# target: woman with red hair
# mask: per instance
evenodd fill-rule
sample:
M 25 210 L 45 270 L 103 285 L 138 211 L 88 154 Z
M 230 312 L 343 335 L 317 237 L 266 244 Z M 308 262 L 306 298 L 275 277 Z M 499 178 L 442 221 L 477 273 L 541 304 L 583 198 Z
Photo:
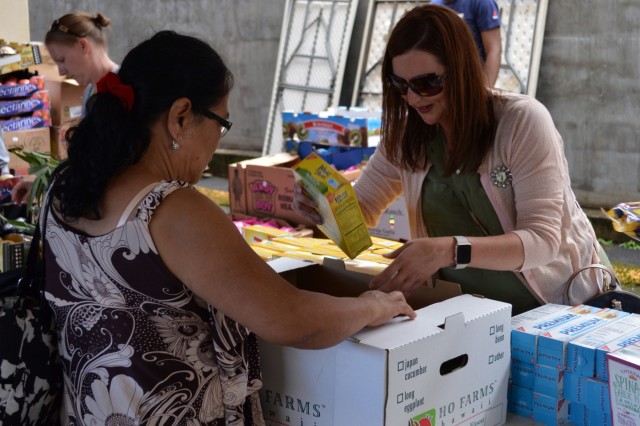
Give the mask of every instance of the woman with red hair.
M 585 266 L 603 261 L 593 227 L 578 204 L 572 191 L 562 140 L 547 109 L 533 97 L 499 91 L 487 87 L 480 58 L 467 25 L 455 12 L 443 6 L 426 5 L 413 8 L 403 16 L 391 32 L 382 63 L 383 108 L 381 142 L 354 187 L 367 224 L 374 227 L 383 211 L 402 193 L 405 197 L 412 239 L 391 255 L 394 263 L 371 281 L 371 287 L 386 290 L 402 290 L 406 295 L 435 276 L 461 284 L 463 291 L 511 303 L 514 315 L 544 303 L 580 303 L 596 292 L 604 279 L 597 271 L 577 278 L 568 301 L 563 297 L 564 285 L 574 272 Z M 294 207 L 301 215 L 317 223 L 321 220 L 309 199 L 299 192 Z

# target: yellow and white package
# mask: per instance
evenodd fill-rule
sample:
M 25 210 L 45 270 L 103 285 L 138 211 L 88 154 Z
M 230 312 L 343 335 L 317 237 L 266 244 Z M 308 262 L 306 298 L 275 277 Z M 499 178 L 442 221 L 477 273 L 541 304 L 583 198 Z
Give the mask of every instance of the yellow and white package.
M 614 230 L 625 234 L 637 240 L 640 240 L 640 201 L 638 202 L 621 203 L 607 211 L 602 209 L 603 213 L 612 221 Z
M 250 225 L 242 227 L 242 233 L 244 237 L 245 241 L 251 244 L 265 240 L 272 240 L 273 238 L 285 236 L 290 235 L 290 233 L 286 231 L 276 228 L 270 226 L 255 224 L 257 225 Z
M 314 254 L 328 256 L 339 258 L 343 258 L 344 254 L 342 250 L 330 240 L 310 237 L 278 237 L 273 239 L 273 241 L 296 246 L 303 250 Z
M 315 201 L 319 213 L 323 219 L 323 224 L 317 227 L 339 247 L 349 258 L 353 259 L 360 253 L 372 245 L 372 241 L 354 192 L 350 182 L 315 153 L 310 153 L 295 169 L 296 179 L 310 197 Z

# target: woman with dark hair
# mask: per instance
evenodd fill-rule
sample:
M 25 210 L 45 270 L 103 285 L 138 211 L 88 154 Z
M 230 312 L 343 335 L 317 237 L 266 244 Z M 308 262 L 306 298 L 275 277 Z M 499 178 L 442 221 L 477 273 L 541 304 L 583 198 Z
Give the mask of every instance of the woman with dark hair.
M 164 30 L 138 45 L 126 57 L 118 74 L 109 73 L 97 83 L 97 94 L 90 98 L 86 116 L 68 132 L 68 158 L 60 167 L 50 189 L 51 201 L 45 230 L 46 295 L 55 317 L 65 381 L 63 424 L 93 424 L 257 425 L 264 424 L 257 392 L 261 382 L 256 335 L 273 343 L 311 349 L 333 346 L 364 326 L 381 324 L 398 315 L 415 316 L 401 292 L 368 291 L 356 298 L 339 298 L 297 289 L 277 274 L 251 250 L 222 210 L 194 188 L 223 136 L 231 129 L 227 104 L 234 78 L 220 57 L 205 41 Z
M 569 301 L 563 298 L 564 283 L 580 268 L 604 260 L 592 226 L 578 204 L 572 191 L 562 141 L 549 113 L 541 103 L 528 96 L 486 88 L 481 61 L 466 23 L 451 10 L 442 6 L 424 5 L 411 10 L 402 17 L 390 34 L 382 63 L 383 109 L 381 143 L 354 187 L 367 224 L 374 227 L 387 206 L 401 194 L 405 196 L 412 239 L 390 256 L 396 260 L 371 281 L 371 288 L 400 290 L 408 294 L 437 274 L 444 279 L 459 283 L 464 291 L 511 303 L 514 315 L 544 303 L 579 303 L 596 292 L 603 279 L 598 272 L 578 277 Z M 293 207 L 308 220 L 321 221 L 309 199 L 299 192 Z

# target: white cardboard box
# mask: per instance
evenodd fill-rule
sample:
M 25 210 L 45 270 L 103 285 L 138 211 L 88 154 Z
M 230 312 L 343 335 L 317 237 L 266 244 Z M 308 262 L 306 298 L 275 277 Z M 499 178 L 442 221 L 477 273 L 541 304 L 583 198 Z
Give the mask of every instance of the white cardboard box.
M 261 391 L 262 406 L 268 425 L 296 425 L 311 426 L 334 425 L 408 425 L 413 420 L 417 426 L 419 418 L 430 418 L 432 424 L 449 424 L 490 426 L 504 424 L 506 420 L 507 397 L 510 357 L 510 333 L 511 305 L 465 294 L 419 309 L 417 320 L 398 318 L 380 327 L 365 329 L 334 347 L 321 350 L 302 350 L 259 341 L 264 385 Z
M 616 352 L 611 352 L 606 355 L 609 373 L 608 384 L 612 420 L 614 425 L 636 425 L 640 423 L 640 385 L 637 378 L 640 377 L 640 359 L 639 352 L 624 348 Z
M 378 223 L 375 227 L 369 228 L 370 235 L 398 241 L 407 241 L 411 239 L 410 233 L 409 220 L 405 202 L 405 197 L 402 195 L 392 203 L 382 214 Z

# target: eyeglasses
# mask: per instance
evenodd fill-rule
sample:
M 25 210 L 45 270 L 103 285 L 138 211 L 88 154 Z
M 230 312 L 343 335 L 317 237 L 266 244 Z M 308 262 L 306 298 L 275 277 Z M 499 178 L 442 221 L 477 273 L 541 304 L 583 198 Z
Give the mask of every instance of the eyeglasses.
M 417 76 L 407 81 L 393 74 L 389 75 L 389 80 L 392 86 L 402 95 L 406 95 L 409 88 L 415 93 L 421 96 L 434 96 L 442 92 L 444 85 L 444 81 L 446 78 L 448 73 L 446 72 L 440 76 L 435 73 L 431 73 Z
M 216 121 L 221 125 L 221 138 L 224 137 L 231 128 L 233 123 L 212 112 L 208 110 L 204 110 L 202 113 L 205 117 Z

